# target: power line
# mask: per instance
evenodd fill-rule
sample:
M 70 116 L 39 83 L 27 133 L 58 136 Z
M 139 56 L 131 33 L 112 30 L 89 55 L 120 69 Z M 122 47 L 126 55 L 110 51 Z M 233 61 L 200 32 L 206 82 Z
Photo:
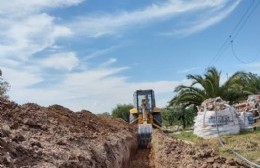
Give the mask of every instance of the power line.
M 234 34 L 232 38 L 234 41 L 235 39 L 240 32 L 243 28 L 247 22 L 248 20 L 254 12 L 256 8 L 257 8 L 260 3 L 260 1 L 258 0 L 255 6 L 254 7 L 246 17 L 243 23 Z
M 240 26 L 243 22 L 243 21 L 245 17 L 247 21 L 249 17 L 247 17 L 249 12 L 253 6 L 255 1 L 256 0 L 252 0 L 249 6 L 246 10 L 244 14 L 242 16 L 239 21 L 231 32 L 230 34 L 230 38 L 231 37 L 233 33 L 237 31 L 240 32 L 242 26 Z M 249 15 L 253 14 L 252 13 L 251 11 Z M 254 7 L 253 11 L 255 9 Z M 244 23 L 245 25 L 245 22 Z
M 235 58 L 241 63 L 246 64 L 253 63 L 255 60 L 256 62 L 256 60 L 260 54 L 260 50 L 258 51 L 255 57 L 256 58 L 254 58 L 250 61 L 247 62 L 239 58 L 234 49 L 233 40 L 230 41 L 232 53 Z
M 248 8 L 247 8 L 245 12 L 242 16 L 239 21 L 235 26 L 228 37 L 226 39 L 222 44 L 218 50 L 216 54 L 210 62 L 209 65 L 210 65 L 214 62 L 219 60 L 222 55 L 227 49 L 229 47 L 228 44 L 230 40 L 232 35 L 238 28 L 240 24 L 241 24 L 243 20 L 246 16 L 253 6 L 254 2 L 254 0 L 250 3 L 250 4 Z
M 224 53 L 229 47 L 229 42 L 234 41 L 234 40 L 238 35 L 244 26 L 247 22 L 248 20 L 255 10 L 260 3 L 260 1 L 259 0 L 255 6 L 254 5 L 255 0 L 253 0 L 248 7 L 238 22 L 233 29 L 230 34 L 222 44 L 218 50 L 216 54 L 211 60 L 209 63 L 209 66 L 214 62 L 218 61 L 222 56 Z
M 233 56 L 237 59 L 240 63 L 247 64 L 254 62 L 258 57 L 259 56 L 258 54 L 260 53 L 257 53 L 254 59 L 250 61 L 247 61 L 247 62 L 243 60 L 239 57 L 238 56 L 234 50 L 234 44 L 233 46 L 234 40 L 235 40 L 237 36 L 240 32 L 244 26 L 247 22 L 250 17 L 253 13 L 260 3 L 260 2 L 259 0 L 251 11 L 247 16 L 245 19 L 244 23 L 243 25 L 239 27 L 238 31 L 234 35 L 232 39 L 231 41 L 230 39 L 231 48 Z
M 227 39 L 223 42 L 225 43 L 222 43 L 222 44 L 218 50 L 216 54 L 211 60 L 209 63 L 210 66 L 211 64 L 219 59 L 227 48 L 227 44 L 229 43 L 230 39 L 231 38 L 225 38 Z

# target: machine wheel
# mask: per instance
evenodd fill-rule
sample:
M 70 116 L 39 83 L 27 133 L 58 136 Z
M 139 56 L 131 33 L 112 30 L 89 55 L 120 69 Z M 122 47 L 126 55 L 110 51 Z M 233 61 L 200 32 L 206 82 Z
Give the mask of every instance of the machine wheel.
M 153 113 L 153 122 L 161 127 L 162 125 L 162 120 L 161 113 Z

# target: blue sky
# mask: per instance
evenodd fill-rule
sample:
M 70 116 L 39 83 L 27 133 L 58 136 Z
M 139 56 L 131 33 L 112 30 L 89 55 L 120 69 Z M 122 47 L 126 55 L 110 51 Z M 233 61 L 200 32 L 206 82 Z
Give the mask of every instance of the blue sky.
M 132 103 L 132 94 L 137 89 L 154 89 L 158 106 L 163 108 L 174 95 L 173 90 L 178 84 L 190 84 L 186 79 L 186 74 L 203 74 L 208 66 L 214 66 L 221 70 L 223 75 L 223 81 L 229 75 L 236 71 L 241 70 L 259 73 L 260 65 L 260 23 L 259 19 L 260 11 L 258 0 L 130 0 L 112 0 L 108 1 L 98 0 L 40 0 L 36 1 L 14 0 L 5 1 L 1 0 L 0 13 L 0 55 L 1 59 L 0 66 L 3 72 L 3 78 L 11 84 L 11 88 L 8 93 L 11 99 L 19 103 L 34 102 L 45 106 L 53 104 L 60 104 L 74 110 L 87 109 L 95 113 L 110 111 L 119 103 Z M 233 50 L 232 52 L 231 40 L 233 40 Z

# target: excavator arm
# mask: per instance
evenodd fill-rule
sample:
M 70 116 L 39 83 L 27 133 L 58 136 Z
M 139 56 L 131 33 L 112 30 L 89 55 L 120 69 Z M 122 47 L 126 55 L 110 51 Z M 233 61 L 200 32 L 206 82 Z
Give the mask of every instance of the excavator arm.
M 134 103 L 135 107 L 134 108 L 130 110 L 130 119 L 129 123 L 132 124 L 136 124 L 138 125 L 137 134 L 137 138 L 139 147 L 144 148 L 146 148 L 151 142 L 151 135 L 154 127 L 155 128 L 159 128 L 162 124 L 160 109 L 156 107 L 155 106 L 155 101 L 154 94 L 153 90 L 137 90 L 134 94 Z

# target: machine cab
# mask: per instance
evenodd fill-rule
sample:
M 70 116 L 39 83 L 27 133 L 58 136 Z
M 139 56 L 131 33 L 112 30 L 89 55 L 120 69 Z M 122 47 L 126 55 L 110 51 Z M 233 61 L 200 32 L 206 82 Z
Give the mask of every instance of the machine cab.
M 148 108 L 147 111 L 151 113 L 152 113 L 154 108 L 156 107 L 155 102 L 154 91 L 152 90 L 138 90 L 134 92 L 134 102 L 133 102 L 135 107 L 137 108 L 137 111 L 139 114 L 142 113 L 142 101 L 146 101 L 147 107 Z

